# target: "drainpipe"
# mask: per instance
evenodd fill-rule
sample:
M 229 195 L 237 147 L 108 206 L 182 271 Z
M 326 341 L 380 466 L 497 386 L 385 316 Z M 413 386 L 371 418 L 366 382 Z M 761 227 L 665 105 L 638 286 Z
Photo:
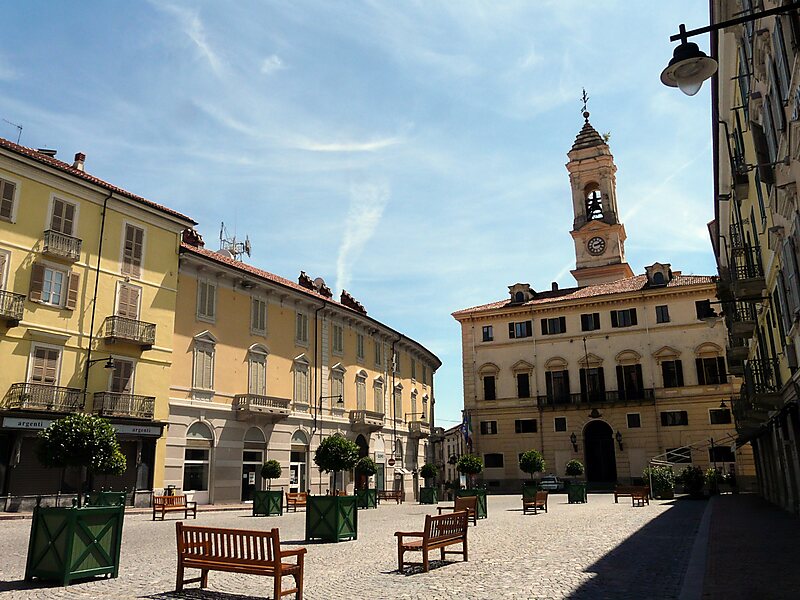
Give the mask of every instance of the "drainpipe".
M 322 394 L 319 362 L 319 312 L 324 309 L 326 304 L 324 303 L 315 309 L 314 322 L 315 326 L 314 329 L 315 333 L 314 348 L 314 384 L 313 388 L 316 395 L 314 399 L 314 413 L 313 428 L 311 438 L 312 439 L 318 428 L 318 410 L 321 414 L 321 399 Z M 319 483 L 319 494 L 322 495 L 322 474 L 320 470 Z M 322 441 L 322 426 L 319 427 L 320 439 L 320 444 Z M 319 392 L 317 395 L 317 385 L 319 382 Z
M 392 384 L 391 387 L 391 400 L 393 417 L 393 444 L 392 455 L 393 457 L 396 450 L 397 432 L 397 415 L 396 410 L 397 408 L 395 400 L 395 371 L 394 367 L 395 361 L 395 346 L 401 339 L 401 335 L 391 343 L 391 349 L 392 363 L 390 367 L 392 376 L 391 377 Z

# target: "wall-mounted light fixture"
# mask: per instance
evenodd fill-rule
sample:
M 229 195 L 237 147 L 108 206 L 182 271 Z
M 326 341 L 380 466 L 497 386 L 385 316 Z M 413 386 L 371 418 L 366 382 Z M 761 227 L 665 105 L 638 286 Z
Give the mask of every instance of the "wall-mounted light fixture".
M 619 448 L 622 452 L 623 448 L 622 435 L 619 429 L 616 433 L 615 438 L 617 442 Z
M 577 437 L 576 435 L 573 431 L 570 436 L 570 441 L 573 447 L 574 452 L 578 452 Z

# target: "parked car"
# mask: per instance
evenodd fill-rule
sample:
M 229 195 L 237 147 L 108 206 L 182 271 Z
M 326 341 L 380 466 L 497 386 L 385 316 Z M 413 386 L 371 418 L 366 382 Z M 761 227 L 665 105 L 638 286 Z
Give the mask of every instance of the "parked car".
M 564 489 L 564 482 L 555 476 L 545 476 L 540 479 L 540 488 L 545 491 L 560 491 Z

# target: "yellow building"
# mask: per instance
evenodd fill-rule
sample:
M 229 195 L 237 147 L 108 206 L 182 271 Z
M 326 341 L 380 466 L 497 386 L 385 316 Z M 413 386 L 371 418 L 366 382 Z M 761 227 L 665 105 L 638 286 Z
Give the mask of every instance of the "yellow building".
M 168 411 L 169 372 L 172 356 L 180 232 L 195 223 L 187 217 L 114 186 L 85 172 L 85 155 L 78 153 L 71 165 L 55 158 L 55 151 L 37 151 L 0 139 L 0 434 L 0 495 L 20 496 L 75 491 L 75 480 L 61 481 L 61 471 L 42 469 L 35 457 L 33 436 L 55 419 L 80 410 L 108 417 L 116 429 L 129 467 L 122 477 L 96 480 L 94 484 L 149 491 L 160 484 L 165 445 L 162 434 Z
M 550 472 L 563 477 L 567 461 L 577 458 L 585 464 L 588 482 L 599 488 L 638 478 L 653 458 L 683 466 L 716 467 L 737 473 L 742 484 L 754 469 L 749 452 L 732 452 L 735 435 L 730 406 L 735 380 L 727 374 L 724 352 L 726 337 L 722 319 L 713 310 L 715 287 L 713 277 L 680 274 L 665 263 L 655 263 L 636 276 L 625 261 L 625 229 L 619 218 L 615 185 L 616 168 L 608 145 L 586 119 L 568 155 L 574 219 L 571 234 L 575 244 L 577 287 L 536 291 L 523 282 L 508 286 L 509 298 L 453 313 L 462 328 L 464 404 L 472 429 L 473 451 L 485 460 L 484 481 L 491 490 L 517 491 L 525 475 L 519 468 L 519 455 L 530 449 L 542 450 Z
M 225 250 L 215 252 L 205 248 L 199 235 L 188 232 L 181 250 L 178 288 L 179 310 L 175 326 L 176 357 L 173 365 L 165 485 L 175 485 L 201 504 L 235 502 L 250 499 L 254 490 L 266 488 L 258 473 L 264 460 L 275 459 L 283 465 L 283 476 L 272 484 L 288 491 L 325 492 L 333 483 L 313 465 L 313 452 L 322 439 L 338 431 L 357 442 L 363 455 L 372 456 L 380 468 L 371 485 L 383 489 L 403 489 L 410 498 L 418 486 L 416 471 L 425 459 L 434 403 L 433 377 L 441 362 L 428 349 L 367 315 L 363 307 L 344 291 L 339 302 L 320 278 L 313 281 L 303 272 L 296 283 L 241 262 Z M 351 491 L 356 482 L 346 473 L 344 484 Z

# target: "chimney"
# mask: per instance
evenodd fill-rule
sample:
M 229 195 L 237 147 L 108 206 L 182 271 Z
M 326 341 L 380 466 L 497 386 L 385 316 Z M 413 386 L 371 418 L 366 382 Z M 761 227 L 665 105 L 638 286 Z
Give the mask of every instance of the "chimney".
M 204 248 L 204 242 L 202 236 L 194 229 L 190 228 L 183 231 L 182 234 L 182 241 L 188 245 L 199 248 Z
M 75 154 L 73 168 L 78 169 L 76 170 L 84 171 L 84 165 L 86 158 L 86 154 L 79 152 Z
M 556 283 L 555 281 L 551 283 L 551 291 L 557 291 L 559 290 L 559 286 L 557 281 Z
M 43 155 L 53 158 L 55 158 L 57 154 L 57 150 L 52 149 L 40 148 L 36 150 L 38 151 L 37 152 Z

